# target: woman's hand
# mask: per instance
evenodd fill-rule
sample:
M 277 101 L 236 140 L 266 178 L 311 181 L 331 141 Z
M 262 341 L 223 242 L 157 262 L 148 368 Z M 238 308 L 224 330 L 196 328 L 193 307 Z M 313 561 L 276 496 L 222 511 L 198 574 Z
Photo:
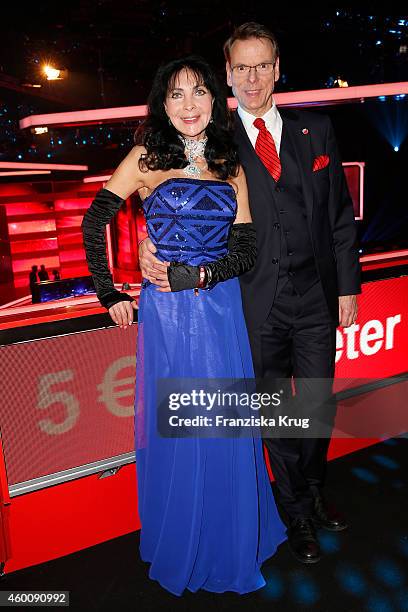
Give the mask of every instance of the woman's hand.
M 125 300 L 126 301 L 121 301 L 113 305 L 108 311 L 113 321 L 118 324 L 120 328 L 126 329 L 128 325 L 131 325 L 133 321 L 133 311 L 137 310 L 137 306 L 136 301 L 129 302 Z

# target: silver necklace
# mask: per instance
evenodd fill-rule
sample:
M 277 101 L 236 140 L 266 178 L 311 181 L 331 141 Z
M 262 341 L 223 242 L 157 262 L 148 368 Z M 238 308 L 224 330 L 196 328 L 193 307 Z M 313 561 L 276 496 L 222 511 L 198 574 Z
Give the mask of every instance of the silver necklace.
M 204 154 L 207 141 L 207 137 L 205 137 L 201 140 L 197 140 L 180 136 L 185 148 L 185 154 L 188 161 L 188 165 L 182 171 L 188 176 L 197 178 L 200 177 L 202 171 L 199 167 L 196 162 L 197 158 L 204 158 Z

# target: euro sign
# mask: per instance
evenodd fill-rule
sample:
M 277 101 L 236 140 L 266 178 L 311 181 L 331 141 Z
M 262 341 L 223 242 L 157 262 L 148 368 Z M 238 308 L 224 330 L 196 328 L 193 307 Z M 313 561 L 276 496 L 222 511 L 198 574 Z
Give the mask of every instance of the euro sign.
M 98 402 L 103 402 L 111 413 L 120 417 L 127 417 L 134 414 L 134 401 L 135 371 L 136 365 L 134 356 L 124 356 L 112 363 L 106 371 L 103 381 L 97 387 L 99 393 Z M 119 372 L 126 368 L 132 368 L 133 374 L 132 376 L 117 379 Z M 130 401 L 124 405 L 117 401 L 122 398 L 129 398 Z

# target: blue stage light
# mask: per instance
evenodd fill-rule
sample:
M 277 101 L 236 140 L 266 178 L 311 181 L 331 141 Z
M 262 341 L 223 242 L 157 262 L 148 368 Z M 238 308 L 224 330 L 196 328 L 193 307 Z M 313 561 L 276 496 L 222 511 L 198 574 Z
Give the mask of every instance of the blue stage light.
M 362 596 L 367 590 L 367 584 L 363 574 L 360 570 L 353 566 L 342 563 L 336 571 L 336 577 L 344 591 L 356 596 Z
M 378 483 L 379 479 L 378 478 L 374 473 L 369 470 L 365 468 L 359 467 L 355 467 L 351 469 L 351 473 L 359 479 L 371 484 L 375 484 Z
M 370 594 L 365 604 L 365 609 L 368 612 L 393 612 L 395 609 L 390 599 L 384 594 L 375 592 Z
M 373 455 L 372 459 L 376 463 L 388 469 L 395 470 L 399 468 L 401 466 L 396 461 L 390 458 L 385 455 Z
M 317 586 L 315 582 L 311 580 L 311 578 L 302 572 L 296 572 L 291 576 L 292 580 L 292 584 L 290 590 L 296 603 L 306 606 L 311 606 L 317 603 L 320 598 L 320 594 Z
M 388 559 L 379 559 L 374 562 L 374 572 L 378 579 L 380 581 L 385 585 L 393 588 L 402 587 L 404 583 L 404 574 L 400 567 L 393 561 Z
M 334 553 L 339 551 L 341 547 L 339 536 L 337 534 L 324 532 L 319 537 L 319 541 L 322 551 L 326 554 Z
M 265 577 L 267 584 L 266 588 L 264 593 L 268 599 L 272 599 L 276 600 L 282 597 L 285 590 L 284 581 L 281 575 L 278 571 L 274 569 L 269 572 Z
M 408 134 L 408 126 L 407 97 L 403 93 L 396 95 L 387 97 L 378 95 L 377 100 L 383 103 L 370 105 L 368 111 L 370 119 L 375 127 L 380 131 L 382 135 L 396 153 L 399 151 L 403 142 Z

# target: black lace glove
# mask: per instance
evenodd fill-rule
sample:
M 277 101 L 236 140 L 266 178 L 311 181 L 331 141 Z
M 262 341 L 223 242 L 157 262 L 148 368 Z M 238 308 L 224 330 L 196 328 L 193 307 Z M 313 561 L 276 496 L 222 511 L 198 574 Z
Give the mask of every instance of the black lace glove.
M 108 190 L 103 188 L 99 190 L 91 205 L 85 214 L 81 225 L 86 256 L 89 270 L 92 276 L 97 296 L 101 304 L 107 309 L 121 301 L 134 301 L 132 297 L 126 293 L 120 292 L 115 289 L 108 265 L 106 254 L 106 248 L 105 227 L 120 208 L 124 201 L 123 199 Z
M 206 280 L 205 278 L 204 288 L 210 288 L 220 281 L 224 281 L 240 275 L 246 272 L 252 268 L 256 260 L 257 251 L 256 242 L 256 231 L 252 223 L 237 223 L 232 226 L 228 244 L 229 250 L 228 254 L 217 261 L 204 265 Z M 167 270 L 169 282 L 172 291 L 174 292 L 198 287 L 200 279 L 200 267 L 176 262 L 171 262 Z

